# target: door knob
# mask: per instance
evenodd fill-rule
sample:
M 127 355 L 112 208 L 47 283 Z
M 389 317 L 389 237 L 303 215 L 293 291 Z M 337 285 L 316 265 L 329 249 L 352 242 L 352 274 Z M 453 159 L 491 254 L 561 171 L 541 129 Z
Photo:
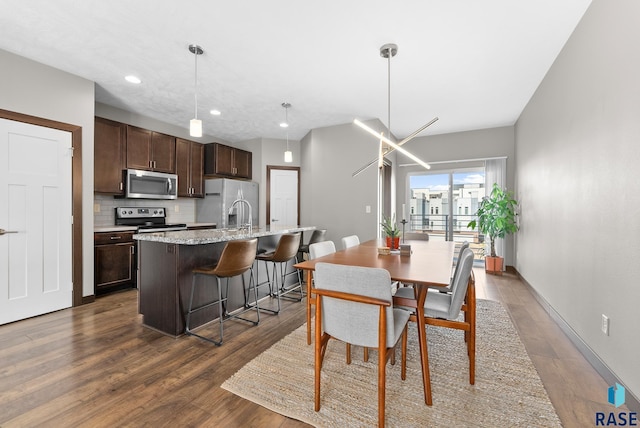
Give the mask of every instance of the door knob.
M 14 233 L 18 233 L 18 231 L 7 231 L 3 229 L 0 229 L 0 236 L 5 234 Z

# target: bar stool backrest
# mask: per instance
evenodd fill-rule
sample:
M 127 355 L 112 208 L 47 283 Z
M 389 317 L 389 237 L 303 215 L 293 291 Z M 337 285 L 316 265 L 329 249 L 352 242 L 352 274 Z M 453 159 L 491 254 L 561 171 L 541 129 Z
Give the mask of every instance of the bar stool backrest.
M 242 274 L 250 268 L 254 262 L 257 248 L 257 238 L 252 239 L 228 241 L 223 250 L 217 265 L 213 272 L 217 277 L 230 277 Z
M 315 229 L 312 233 L 308 245 L 312 245 L 312 244 L 325 241 L 325 238 L 327 230 L 325 229 Z
M 301 233 L 297 232 L 292 234 L 285 234 L 280 237 L 278 244 L 272 258 L 272 261 L 277 262 L 284 262 L 293 259 L 297 254 L 300 243 Z

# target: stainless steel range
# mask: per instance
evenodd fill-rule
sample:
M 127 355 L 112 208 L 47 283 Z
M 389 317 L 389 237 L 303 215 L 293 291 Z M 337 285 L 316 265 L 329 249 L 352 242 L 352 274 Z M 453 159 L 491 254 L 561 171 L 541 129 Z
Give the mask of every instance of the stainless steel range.
M 182 223 L 176 224 L 172 224 L 166 223 L 166 212 L 164 207 L 115 207 L 115 225 L 137 226 L 137 233 L 144 233 L 183 230 L 187 230 L 187 225 Z

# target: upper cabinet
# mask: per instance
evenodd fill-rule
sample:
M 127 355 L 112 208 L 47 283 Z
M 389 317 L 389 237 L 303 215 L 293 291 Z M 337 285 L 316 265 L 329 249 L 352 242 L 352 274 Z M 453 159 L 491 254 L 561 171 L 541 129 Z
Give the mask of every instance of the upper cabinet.
M 123 171 L 126 167 L 126 125 L 102 118 L 96 117 L 94 127 L 94 192 L 101 193 L 119 195 L 124 195 Z
M 205 144 L 205 175 L 221 176 L 248 179 L 252 179 L 252 153 L 247 151 L 217 143 Z
M 176 138 L 171 136 L 129 125 L 127 125 L 127 133 L 126 168 L 133 169 L 147 170 L 159 172 L 172 173 L 176 173 Z
M 176 172 L 178 176 L 178 197 L 204 197 L 204 184 L 203 180 L 204 172 L 204 146 L 198 143 L 178 138 L 176 140 Z

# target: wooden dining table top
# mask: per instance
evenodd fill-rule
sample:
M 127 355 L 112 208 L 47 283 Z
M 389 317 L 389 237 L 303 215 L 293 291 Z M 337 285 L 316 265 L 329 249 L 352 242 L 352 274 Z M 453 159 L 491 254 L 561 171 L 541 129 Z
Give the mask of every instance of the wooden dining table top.
M 410 245 L 412 252 L 409 257 L 394 253 L 387 255 L 378 254 L 378 247 L 385 246 L 383 239 L 373 239 L 356 246 L 314 259 L 295 264 L 294 267 L 304 270 L 314 270 L 317 263 L 329 263 L 386 269 L 390 274 L 392 280 L 407 283 L 436 286 L 448 286 L 451 278 L 451 269 L 455 247 L 455 243 L 450 241 L 430 241 L 408 240 L 404 243 Z

